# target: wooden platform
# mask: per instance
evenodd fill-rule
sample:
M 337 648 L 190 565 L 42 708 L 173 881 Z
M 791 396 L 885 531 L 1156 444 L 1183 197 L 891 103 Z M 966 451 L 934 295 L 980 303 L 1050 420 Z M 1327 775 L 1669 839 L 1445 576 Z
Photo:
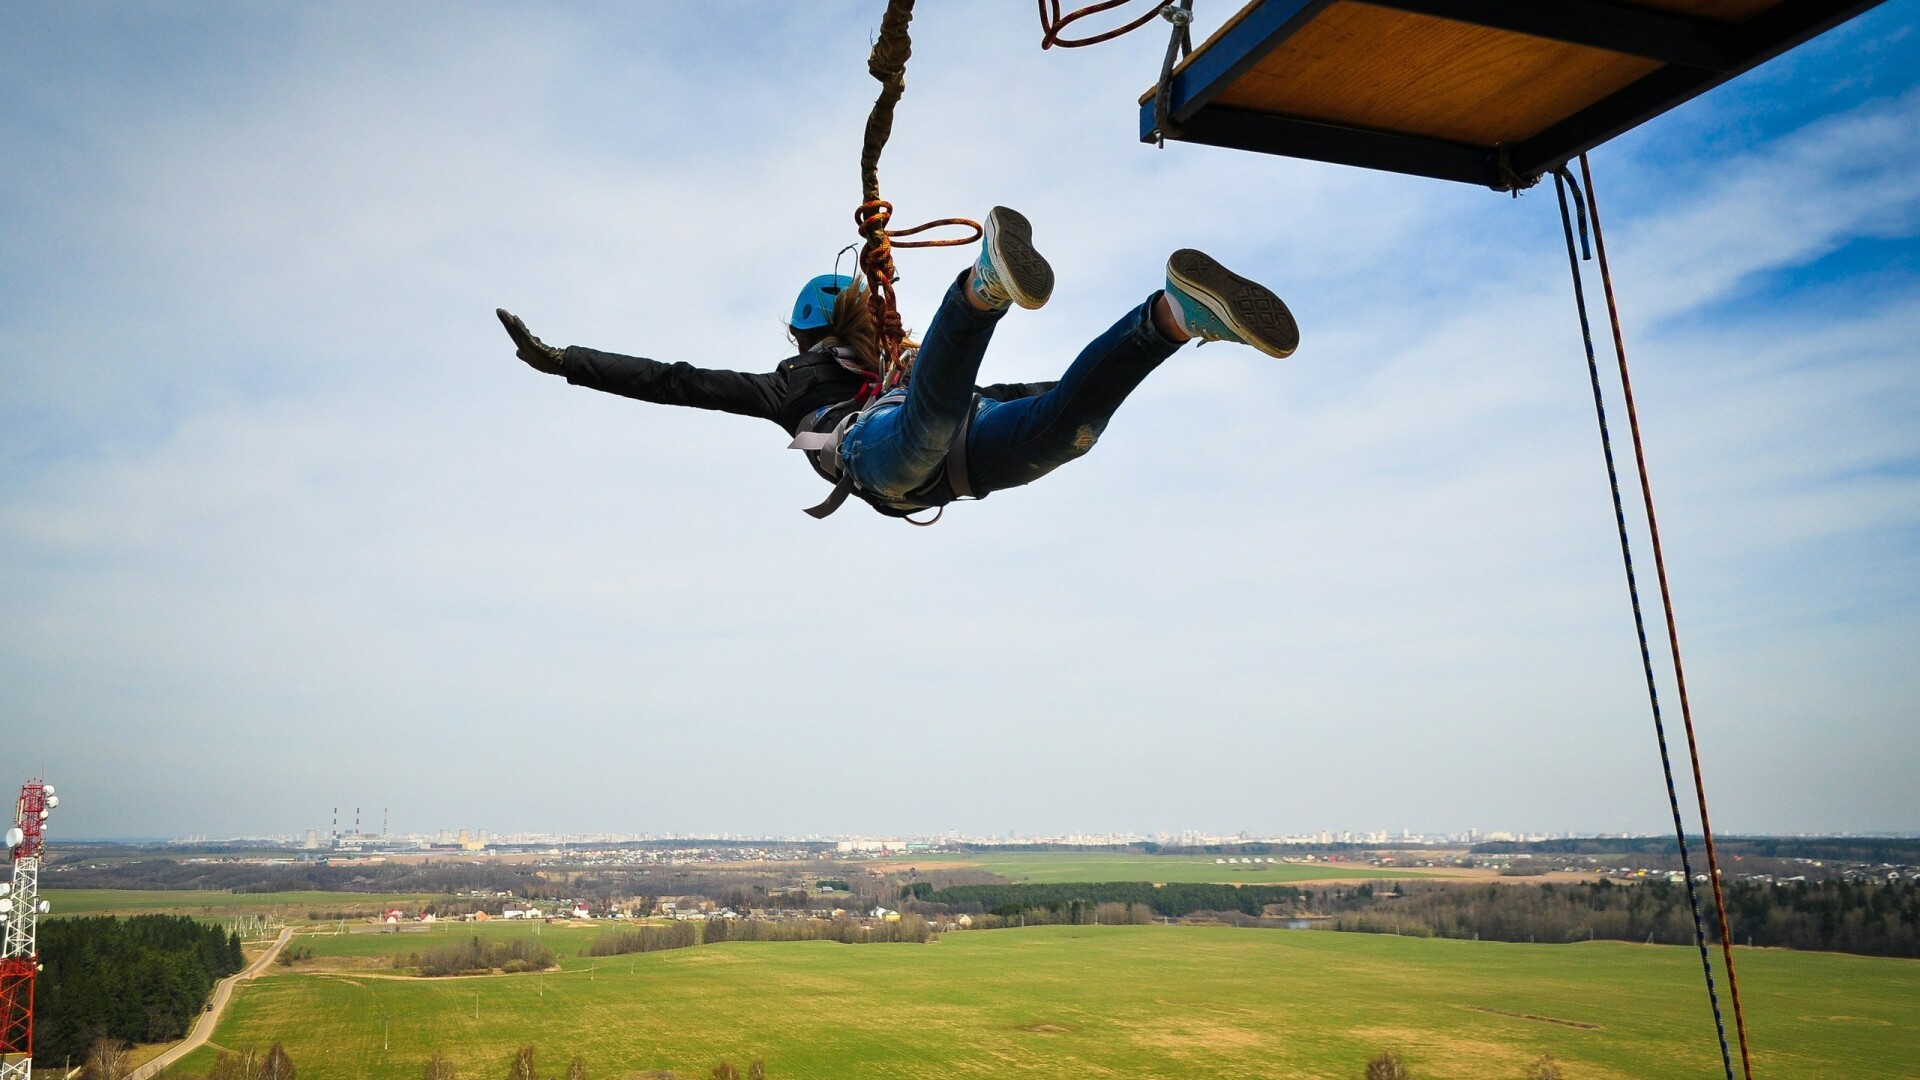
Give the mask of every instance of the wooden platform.
M 1583 152 L 1879 4 L 1877 0 L 1253 0 L 1174 70 L 1169 95 L 1166 138 L 1468 182 L 1504 191 L 1522 187 Z M 1141 98 L 1142 141 L 1157 140 L 1157 87 Z

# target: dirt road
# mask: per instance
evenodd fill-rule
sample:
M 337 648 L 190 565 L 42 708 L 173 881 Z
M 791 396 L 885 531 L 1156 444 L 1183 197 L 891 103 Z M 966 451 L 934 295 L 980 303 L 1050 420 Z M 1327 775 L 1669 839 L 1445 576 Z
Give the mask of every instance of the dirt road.
M 129 1074 L 128 1080 L 150 1080 L 168 1066 L 204 1044 L 209 1040 L 237 985 L 244 980 L 251 980 L 265 970 L 291 938 L 293 929 L 286 928 L 266 951 L 244 970 L 221 981 L 213 993 L 209 1010 L 203 1013 L 185 1039 Z

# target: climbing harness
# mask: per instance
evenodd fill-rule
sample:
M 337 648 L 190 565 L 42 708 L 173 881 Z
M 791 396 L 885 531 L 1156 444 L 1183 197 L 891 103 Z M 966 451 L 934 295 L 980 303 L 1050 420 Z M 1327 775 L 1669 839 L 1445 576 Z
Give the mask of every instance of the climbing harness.
M 822 520 L 837 511 L 858 487 L 840 454 L 845 435 L 858 422 L 882 407 L 896 407 L 904 404 L 906 389 L 898 388 L 886 392 L 849 411 L 831 429 L 812 430 L 834 410 L 853 403 L 822 407 L 804 421 L 788 448 L 804 451 L 816 472 L 835 486 L 826 500 L 804 511 L 810 516 Z
M 900 386 L 861 404 L 859 399 L 823 407 L 806 418 L 788 448 L 804 451 L 816 472 L 835 486 L 827 498 L 804 512 L 817 519 L 824 519 L 838 510 L 859 488 L 840 453 L 846 436 L 859 422 L 882 409 L 905 407 L 907 390 Z M 942 470 L 956 499 L 977 499 L 969 478 L 966 446 L 974 418 L 980 407 L 981 395 L 975 393 L 947 450 Z M 909 515 L 929 507 L 909 500 L 887 504 L 909 523 L 924 527 L 936 523 L 944 513 L 944 506 L 936 507 L 934 518 L 920 522 Z M 830 428 L 820 429 L 820 425 L 840 408 L 849 410 Z M 836 347 L 835 354 L 851 354 L 851 350 Z
M 1686 693 L 1677 632 L 1638 420 L 1633 400 L 1624 343 L 1587 156 L 1579 155 L 1585 191 L 1565 165 L 1553 170 L 1582 335 L 1644 675 L 1699 952 L 1727 1080 L 1735 1076 L 1675 781 L 1646 627 L 1588 313 L 1580 262 L 1575 246 L 1576 218 L 1583 254 L 1590 261 L 1597 250 L 1657 572 L 1670 653 L 1678 688 L 1708 864 L 1708 875 L 1718 916 L 1722 951 L 1741 1054 L 1743 1076 L 1752 1080 L 1751 1059 L 1739 993 L 1716 853 L 1714 849 L 1695 730 Z

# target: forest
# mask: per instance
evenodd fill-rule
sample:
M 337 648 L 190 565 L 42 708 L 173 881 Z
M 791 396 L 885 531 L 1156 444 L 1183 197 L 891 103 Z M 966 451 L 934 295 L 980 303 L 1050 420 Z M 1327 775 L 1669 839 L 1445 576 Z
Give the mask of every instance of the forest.
M 1591 940 L 1618 940 L 1683 945 L 1696 941 L 1685 885 L 1656 881 L 1623 885 L 1603 880 L 1594 883 L 1472 885 L 1410 882 L 1311 889 L 1277 886 L 1192 885 L 1133 882 L 1078 884 L 968 885 L 927 892 L 923 901 L 931 910 L 979 913 L 1030 923 L 1117 921 L 1104 905 L 1125 905 L 1144 908 L 1161 917 L 1208 916 L 1255 924 L 1263 917 L 1320 918 L 1325 929 L 1539 943 Z M 1779 883 L 1733 881 L 1724 886 L 1730 927 L 1736 944 L 1920 959 L 1920 884 L 1900 878 L 1887 883 L 1836 881 Z M 1710 892 L 1702 888 L 1703 920 L 1709 939 L 1718 941 L 1718 924 Z
M 103 917 L 45 920 L 38 930 L 38 947 L 44 969 L 39 977 L 35 1040 L 36 1057 L 48 1063 L 83 1058 L 96 1038 L 136 1043 L 181 1039 L 204 1008 L 217 981 L 244 967 L 240 939 L 222 928 L 184 916 L 144 915 L 127 918 Z

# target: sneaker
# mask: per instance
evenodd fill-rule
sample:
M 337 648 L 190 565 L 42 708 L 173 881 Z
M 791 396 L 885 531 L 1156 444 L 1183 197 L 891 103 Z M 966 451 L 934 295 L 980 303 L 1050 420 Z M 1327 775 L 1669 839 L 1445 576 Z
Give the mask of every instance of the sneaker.
M 1167 266 L 1167 292 L 1181 316 L 1183 326 L 1193 336 L 1204 341 L 1230 341 L 1245 344 L 1271 356 L 1284 359 L 1295 351 L 1300 337 L 1296 323 L 1285 303 L 1266 287 L 1234 274 L 1205 254 L 1193 249 L 1181 249 L 1170 257 Z
M 980 253 L 969 279 L 969 286 L 992 307 L 1003 308 L 1013 303 L 1030 310 L 1042 307 L 1050 297 L 1054 283 L 1054 274 L 1048 262 L 1033 248 L 1031 224 L 1025 216 L 1011 209 L 995 206 L 984 224 Z

